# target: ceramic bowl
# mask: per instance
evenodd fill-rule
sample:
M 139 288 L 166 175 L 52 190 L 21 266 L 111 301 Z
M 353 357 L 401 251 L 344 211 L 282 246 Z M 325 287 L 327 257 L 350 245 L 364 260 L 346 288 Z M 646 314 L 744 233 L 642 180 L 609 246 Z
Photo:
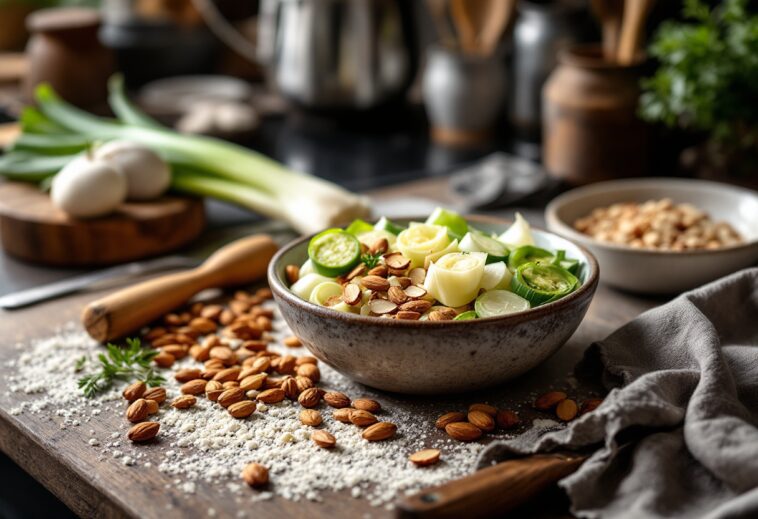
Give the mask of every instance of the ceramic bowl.
M 555 198 L 547 207 L 545 213 L 548 229 L 585 246 L 596 256 L 602 268 L 601 280 L 613 286 L 633 292 L 651 294 L 673 294 L 694 288 L 758 262 L 758 193 L 751 190 L 713 182 L 690 179 L 633 179 L 604 182 L 572 190 Z M 740 245 L 721 249 L 674 252 L 640 249 L 598 241 L 573 229 L 573 222 L 598 207 L 603 207 L 619 202 L 641 202 L 669 197 L 676 203 L 690 203 L 708 213 L 713 220 L 729 222 L 746 240 Z
M 566 239 L 545 231 L 534 230 L 537 245 L 552 249 L 566 249 L 567 256 L 579 259 L 585 265 L 579 275 L 583 285 L 573 293 L 555 302 L 523 312 L 497 317 L 465 321 L 429 322 L 391 320 L 340 312 L 305 301 L 288 291 L 284 272 L 286 265 L 303 263 L 307 257 L 307 246 L 311 237 L 300 238 L 281 249 L 270 262 L 268 273 L 269 283 L 284 319 L 313 355 L 346 376 L 372 387 L 388 391 L 412 394 L 433 394 L 469 391 L 498 384 L 521 374 L 541 363 L 561 347 L 578 327 L 592 299 L 598 281 L 598 267 L 595 258 L 584 248 Z M 501 232 L 510 224 L 502 220 L 479 217 L 467 217 L 483 230 Z

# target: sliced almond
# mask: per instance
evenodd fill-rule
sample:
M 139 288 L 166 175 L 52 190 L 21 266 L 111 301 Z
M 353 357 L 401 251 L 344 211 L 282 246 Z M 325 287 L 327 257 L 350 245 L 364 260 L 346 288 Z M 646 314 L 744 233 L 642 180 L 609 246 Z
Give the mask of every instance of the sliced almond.
M 366 273 L 367 269 L 366 265 L 363 263 L 361 263 L 358 265 L 349 272 L 345 278 L 347 281 L 351 281 L 353 279 Z
M 383 265 L 378 265 L 367 272 L 368 275 L 383 277 L 387 277 L 387 267 Z
M 362 292 L 359 286 L 352 283 L 348 283 L 343 286 L 342 296 L 342 300 L 347 304 L 351 306 L 356 305 L 361 302 L 362 296 Z
M 410 266 L 411 260 L 398 252 L 399 253 L 393 253 L 385 256 L 384 260 L 386 265 L 388 269 L 399 270 L 405 270 Z
M 431 465 L 435 464 L 439 461 L 440 457 L 440 450 L 436 449 L 425 449 L 418 451 L 409 456 L 409 460 L 417 466 L 422 467 Z
M 381 299 L 376 299 L 368 302 L 369 310 L 373 313 L 379 315 L 388 314 L 396 310 L 398 307 L 396 304 L 390 301 Z
M 409 270 L 408 276 L 412 281 L 414 285 L 421 285 L 424 283 L 426 276 L 426 269 L 419 267 Z
M 419 286 L 413 285 L 409 285 L 404 291 L 407 297 L 411 299 L 418 299 L 424 297 L 427 293 L 425 289 Z

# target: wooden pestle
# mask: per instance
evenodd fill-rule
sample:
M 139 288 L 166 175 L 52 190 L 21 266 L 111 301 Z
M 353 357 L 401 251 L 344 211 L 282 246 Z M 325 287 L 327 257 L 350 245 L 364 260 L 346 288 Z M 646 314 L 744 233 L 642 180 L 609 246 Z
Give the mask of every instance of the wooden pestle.
M 102 342 L 124 337 L 183 304 L 200 291 L 210 288 L 221 288 L 249 283 L 265 277 L 267 266 L 278 247 L 269 235 L 256 235 L 237 240 L 219 249 L 197 268 L 152 279 L 113 293 L 87 305 L 82 312 L 82 323 L 91 337 Z
M 617 62 L 623 65 L 629 65 L 633 64 L 639 53 L 644 42 L 644 31 L 646 19 L 653 7 L 654 0 L 626 0 L 624 6 L 623 19 L 621 29 L 620 39 L 617 50 Z
M 510 511 L 527 502 L 551 485 L 577 470 L 586 459 L 586 456 L 572 453 L 556 453 L 552 454 L 539 454 L 503 462 L 480 470 L 466 477 L 435 487 L 429 488 L 402 500 L 398 505 L 396 517 L 404 519 L 432 518 L 436 519 L 465 517 L 471 519 L 490 517 L 503 517 Z
M 591 0 L 591 6 L 594 13 L 600 21 L 602 30 L 602 43 L 603 55 L 606 60 L 612 62 L 616 61 L 617 48 L 621 29 L 622 15 L 624 7 L 622 0 Z

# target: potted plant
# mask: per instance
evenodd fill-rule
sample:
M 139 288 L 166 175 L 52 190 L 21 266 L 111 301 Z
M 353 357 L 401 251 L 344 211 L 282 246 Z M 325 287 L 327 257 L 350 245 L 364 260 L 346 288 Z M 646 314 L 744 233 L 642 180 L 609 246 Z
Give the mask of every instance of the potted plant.
M 685 21 L 664 23 L 656 33 L 649 50 L 651 55 L 658 60 L 659 66 L 653 76 L 643 80 L 640 113 L 646 120 L 697 132 L 704 138 L 694 154 L 699 174 L 710 177 L 732 176 L 738 182 L 757 183 L 758 179 L 754 166 L 758 157 L 758 46 L 758 17 L 748 6 L 750 0 L 725 0 L 711 10 L 702 0 L 686 0 L 683 12 Z

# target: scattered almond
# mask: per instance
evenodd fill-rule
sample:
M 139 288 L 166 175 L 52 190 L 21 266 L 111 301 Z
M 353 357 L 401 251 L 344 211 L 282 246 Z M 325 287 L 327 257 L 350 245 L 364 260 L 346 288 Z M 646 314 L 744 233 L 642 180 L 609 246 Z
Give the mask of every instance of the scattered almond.
M 160 428 L 160 424 L 156 422 L 142 422 L 135 425 L 128 431 L 127 436 L 128 439 L 133 442 L 146 442 L 156 437 Z
M 300 270 L 299 266 L 295 265 L 287 265 L 285 268 L 285 273 L 287 281 L 291 285 L 298 281 L 299 277 Z
M 317 429 L 311 434 L 311 438 L 314 443 L 320 447 L 328 449 L 333 448 L 336 444 L 336 438 L 332 434 L 325 430 L 321 429 Z
M 185 368 L 176 372 L 174 376 L 175 380 L 179 382 L 183 383 L 200 378 L 201 370 L 196 368 Z
M 142 381 L 136 381 L 131 384 L 125 388 L 122 394 L 125 399 L 129 401 L 133 401 L 141 398 L 147 389 L 146 384 Z
M 218 396 L 217 401 L 221 406 L 227 408 L 232 404 L 240 401 L 245 398 L 245 392 L 240 388 L 230 388 L 226 389 Z
M 597 398 L 593 398 L 591 399 L 585 400 L 581 406 L 579 414 L 582 415 L 594 411 L 603 401 L 603 399 Z
M 231 416 L 238 419 L 247 417 L 251 415 L 256 409 L 256 402 L 249 400 L 244 400 L 230 405 L 227 409 Z
M 382 441 L 390 438 L 395 435 L 397 429 L 396 425 L 390 422 L 378 422 L 365 429 L 362 435 L 363 438 L 369 441 Z
M 446 433 L 452 438 L 458 441 L 465 442 L 475 441 L 480 438 L 482 434 L 482 430 L 471 423 L 465 422 L 453 422 L 445 426 Z
M 257 400 L 264 403 L 269 404 L 281 402 L 285 399 L 285 392 L 280 388 L 272 388 L 262 392 L 257 396 Z
M 570 399 L 565 399 L 558 404 L 556 408 L 556 414 L 559 419 L 566 422 L 570 421 L 575 418 L 578 412 L 578 408 L 577 404 L 574 400 Z
M 165 352 L 166 351 L 161 351 L 153 358 L 153 362 L 160 367 L 167 368 L 171 366 L 175 361 L 175 357 L 169 353 Z
M 351 423 L 350 415 L 353 409 L 349 408 L 343 408 L 339 409 L 335 409 L 332 413 L 333 418 L 338 421 L 344 423 Z
M 407 277 L 411 278 L 413 285 L 421 285 L 424 283 L 426 276 L 426 270 L 420 267 L 417 267 L 410 270 Z
M 135 423 L 140 422 L 145 419 L 148 415 L 148 405 L 145 399 L 140 398 L 131 403 L 127 409 L 126 413 L 126 417 L 130 422 Z
M 349 412 L 348 416 L 351 423 L 359 427 L 367 427 L 374 424 L 378 422 L 377 418 L 370 412 L 368 411 L 357 409 L 353 409 Z
M 172 401 L 171 406 L 177 409 L 186 409 L 195 405 L 197 400 L 196 400 L 195 396 L 190 395 L 186 394 L 178 397 Z
M 298 347 L 302 346 L 302 342 L 301 341 L 298 337 L 294 336 L 289 336 L 283 339 L 283 344 L 288 347 Z
M 351 406 L 356 409 L 368 411 L 372 413 L 378 413 L 381 409 L 381 405 L 376 401 L 371 399 L 361 398 L 353 401 Z
M 327 392 L 323 395 L 323 399 L 328 406 L 335 408 L 340 408 L 349 407 L 351 403 L 350 399 L 344 394 L 340 392 L 330 391 L 332 392 Z
M 230 381 L 237 381 L 238 377 L 241 373 L 241 369 L 238 365 L 220 370 L 219 372 L 215 374 L 212 380 L 215 380 L 223 383 Z
M 180 390 L 183 394 L 196 395 L 200 394 L 206 391 L 207 384 L 210 383 L 203 379 L 196 379 L 187 382 L 183 384 L 180 388 Z
M 188 353 L 189 347 L 185 345 L 174 344 L 172 345 L 168 345 L 161 348 L 161 352 L 167 353 L 173 356 L 177 360 L 184 358 Z
M 537 398 L 534 403 L 534 408 L 538 410 L 545 411 L 549 411 L 568 397 L 564 392 L 556 391 L 552 391 L 554 392 L 549 392 L 542 395 Z
M 312 426 L 316 426 L 320 425 L 323 421 L 322 415 L 318 410 L 310 409 L 302 409 L 299 415 L 301 423 L 305 425 Z
M 298 398 L 300 405 L 306 408 L 312 408 L 318 405 L 321 399 L 321 393 L 318 388 L 313 387 L 303 390 L 305 391 L 301 392 Z
M 387 274 L 387 267 L 383 265 L 379 265 L 366 272 L 370 276 L 374 276 L 385 277 Z
M 386 292 L 390 288 L 390 284 L 388 280 L 382 277 L 374 275 L 369 275 L 361 278 L 361 284 L 367 289 L 377 292 Z
M 341 299 L 348 305 L 352 306 L 356 305 L 361 302 L 362 298 L 362 292 L 359 286 L 355 284 L 351 283 L 346 283 L 343 287 Z
M 400 270 L 405 270 L 409 267 L 411 262 L 410 259 L 402 255 L 402 253 L 397 252 L 385 256 L 385 263 L 389 269 Z
M 240 381 L 240 385 L 239 387 L 245 391 L 254 390 L 260 389 L 263 385 L 267 377 L 267 373 L 258 373 L 251 375 L 244 378 Z
M 268 469 L 262 465 L 255 463 L 251 463 L 245 466 L 241 474 L 242 479 L 251 487 L 261 487 L 266 485 L 269 481 Z
M 430 301 L 419 299 L 421 300 L 415 300 L 409 301 L 401 305 L 399 308 L 400 311 L 408 311 L 417 312 L 421 315 L 431 308 L 432 304 Z
M 222 383 L 215 381 L 211 381 L 206 384 L 205 389 L 206 397 L 211 401 L 217 401 L 219 396 L 226 390 L 223 387 Z
M 298 393 L 301 393 L 307 389 L 314 387 L 314 383 L 310 378 L 298 375 L 295 378 L 298 390 Z
M 440 457 L 440 450 L 436 449 L 424 449 L 414 453 L 409 456 L 409 460 L 417 466 L 422 467 L 431 465 L 435 464 L 439 461 Z
M 143 393 L 142 398 L 149 400 L 153 400 L 159 404 L 165 401 L 166 397 L 166 390 L 161 387 L 154 387 L 148 389 Z
M 152 400 L 146 400 L 148 409 L 148 415 L 152 415 L 156 414 L 159 410 L 159 405 L 156 401 Z
M 296 400 L 300 392 L 298 388 L 297 383 L 295 379 L 290 377 L 283 381 L 280 387 L 283 390 L 286 397 L 291 400 Z
M 499 410 L 495 418 L 497 426 L 502 429 L 507 430 L 517 426 L 520 422 L 519 416 L 514 412 L 510 410 Z
M 387 239 L 383 237 L 375 241 L 369 248 L 369 253 L 373 255 L 383 254 L 389 250 L 389 243 Z
M 480 403 L 474 403 L 469 406 L 468 410 L 469 412 L 474 411 L 479 411 L 483 412 L 488 415 L 494 417 L 498 412 L 497 408 L 488 404 Z
M 445 429 L 448 424 L 459 422 L 466 422 L 466 415 L 461 412 L 448 412 L 439 417 L 435 423 L 435 427 L 438 429 Z
M 467 416 L 468 422 L 474 425 L 483 431 L 488 432 L 494 430 L 495 426 L 495 422 L 492 416 L 482 411 L 475 410 L 469 412 Z
M 296 371 L 297 375 L 309 378 L 313 383 L 318 383 L 320 379 L 320 371 L 317 365 L 311 364 L 305 364 L 298 367 Z
M 420 313 L 412 311 L 398 311 L 395 315 L 397 319 L 402 320 L 416 320 L 420 319 L 421 315 Z
M 396 305 L 400 305 L 404 303 L 408 298 L 408 297 L 401 287 L 397 286 L 391 286 L 388 291 L 388 297 L 390 301 Z
M 451 308 L 441 308 L 431 312 L 429 315 L 429 321 L 445 321 L 454 319 L 457 315 L 455 311 Z

